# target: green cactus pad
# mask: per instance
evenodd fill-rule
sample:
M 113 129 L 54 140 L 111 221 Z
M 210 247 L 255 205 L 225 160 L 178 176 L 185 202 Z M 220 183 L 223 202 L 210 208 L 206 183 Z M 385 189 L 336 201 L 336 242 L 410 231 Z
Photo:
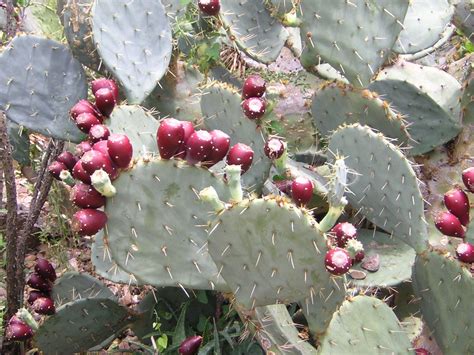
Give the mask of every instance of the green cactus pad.
M 107 67 L 123 84 L 129 103 L 140 103 L 150 94 L 167 70 L 171 55 L 172 47 L 171 28 L 163 6 L 159 1 L 135 0 L 102 0 L 95 1 L 92 11 L 92 19 L 93 37 L 100 55 Z
M 393 105 L 395 109 L 403 114 L 409 126 L 408 130 L 413 141 L 409 143 L 414 147 L 408 153 L 411 155 L 416 155 L 423 154 L 430 151 L 436 147 L 449 141 L 459 134 L 461 127 L 459 119 L 455 119 L 439 105 L 429 96 L 410 83 L 403 81 L 390 79 L 374 81 L 369 85 L 369 89 L 380 94 Z
M 336 279 L 325 269 L 324 259 L 327 250 L 326 239 L 317 228 L 317 224 L 307 211 L 302 210 L 279 197 L 253 200 L 245 200 L 222 213 L 214 222 L 208 244 L 210 253 L 224 279 L 234 293 L 238 303 L 249 309 L 270 304 L 309 300 L 310 304 L 324 301 L 329 295 L 331 287 Z M 340 290 L 345 287 L 340 283 Z
M 134 317 L 129 314 L 126 308 L 122 307 L 114 301 L 109 299 L 82 299 L 74 302 L 68 303 L 58 309 L 54 315 L 47 318 L 45 322 L 40 326 L 38 331 L 35 335 L 34 340 L 37 346 L 46 354 L 66 354 L 83 352 L 101 343 L 107 339 L 113 334 L 117 334 L 125 328 L 128 324 L 132 322 Z
M 184 14 L 186 10 L 186 6 L 189 1 L 177 0 L 160 0 L 163 5 L 170 22 L 173 25 L 177 20 L 180 16 L 184 15 Z
M 288 36 L 288 32 L 277 19 L 272 17 L 265 6 L 265 0 L 236 0 L 234 1 L 221 1 L 221 5 L 220 16 L 230 36 L 241 49 L 253 59 L 263 63 L 270 63 L 276 60 L 282 49 Z
M 469 354 L 474 353 L 474 335 L 472 317 L 474 306 L 472 299 L 474 292 L 474 281 L 468 265 L 462 263 L 448 255 L 443 255 L 436 251 L 430 251 L 417 256 L 413 270 L 413 285 L 416 296 L 420 299 L 423 318 L 433 332 L 437 342 L 445 354 Z
M 415 251 L 408 245 L 395 236 L 391 236 L 385 233 L 370 231 L 372 230 L 358 230 L 358 234 L 357 239 L 363 244 L 365 256 L 368 257 L 378 254 L 380 258 L 380 267 L 378 271 L 374 272 L 365 271 L 359 263 L 353 266 L 353 269 L 360 270 L 366 272 L 367 276 L 364 280 L 351 280 L 351 283 L 358 287 L 383 287 L 383 288 L 395 286 L 411 278 L 411 269 L 415 259 Z
M 328 135 L 342 124 L 347 123 L 359 123 L 363 125 L 367 125 L 381 132 L 388 137 L 397 139 L 397 144 L 406 144 L 409 139 L 403 119 L 389 108 L 384 101 L 380 99 L 376 93 L 373 93 L 368 90 L 362 90 L 351 87 L 353 86 L 337 83 L 333 83 L 326 86 L 319 91 L 315 93 L 311 107 L 313 119 L 318 130 L 324 136 Z
M 235 89 L 228 85 L 220 83 L 213 83 L 206 91 L 203 95 L 201 101 L 201 108 L 205 125 L 209 130 L 218 129 L 228 134 L 231 138 L 231 146 L 237 143 L 243 143 L 248 145 L 254 150 L 254 156 L 252 164 L 250 168 L 242 177 L 242 183 L 244 187 L 253 190 L 260 191 L 264 183 L 268 176 L 271 165 L 271 160 L 267 158 L 264 152 L 265 134 L 263 130 L 257 126 L 256 122 L 245 117 L 241 105 L 241 98 L 239 94 Z
M 377 134 L 368 127 L 356 124 L 339 128 L 331 137 L 328 148 L 329 151 L 347 157 L 345 161 L 347 166 L 357 172 L 347 186 L 353 192 L 346 195 L 350 204 L 361 212 L 367 219 L 386 231 L 403 240 L 417 251 L 424 250 L 427 246 L 427 232 L 424 211 L 423 200 L 415 173 L 409 162 L 398 148 L 391 143 L 381 134 Z
M 330 3 L 323 1 L 303 0 L 300 5 L 300 16 L 302 20 L 301 31 L 301 37 L 306 46 L 308 55 L 315 57 L 314 64 L 319 61 L 315 58 L 319 56 L 338 70 L 354 85 L 365 87 L 388 57 L 397 37 L 402 29 L 404 19 L 408 6 L 408 0 L 345 1 L 334 1 Z
M 13 159 L 17 161 L 20 165 L 24 166 L 30 164 L 30 145 L 29 134 L 23 129 L 15 123 L 11 121 L 7 121 L 7 128 L 9 139 L 10 144 L 12 147 L 12 155 Z
M 291 0 L 269 0 L 268 2 L 267 0 L 267 5 L 272 13 L 276 13 L 280 15 L 281 15 L 285 14 L 289 12 L 294 8 L 293 1 Z
M 122 106 L 115 107 L 107 124 L 112 134 L 113 133 L 118 133 L 127 135 L 131 142 L 133 147 L 133 157 L 135 158 L 152 155 L 158 151 L 156 138 L 156 134 L 159 124 L 157 120 L 154 117 L 139 106 L 120 105 Z
M 465 84 L 463 91 L 463 96 L 461 101 L 463 113 L 463 123 L 468 124 L 474 124 L 474 70 L 470 75 Z
M 318 353 L 326 355 L 355 354 L 409 354 L 413 353 L 411 344 L 407 334 L 400 325 L 398 320 L 392 310 L 385 303 L 378 299 L 372 297 L 362 296 L 358 296 L 345 301 L 340 308 L 334 315 L 327 330 L 327 334 L 322 337 Z
M 228 289 L 220 276 L 219 278 L 217 268 L 208 253 L 206 247 L 207 232 L 210 216 L 198 196 L 198 192 L 207 186 L 213 186 L 224 200 L 228 198 L 227 188 L 223 181 L 215 177 L 206 169 L 190 166 L 182 161 L 173 160 L 167 161 L 155 158 L 138 161 L 134 167 L 121 174 L 114 184 L 118 194 L 107 200 L 105 211 L 108 216 L 108 221 L 105 234 L 112 258 L 122 269 L 141 281 L 157 286 L 170 286 L 200 289 Z
M 400 33 L 396 42 L 393 48 L 394 51 L 401 54 L 412 53 L 416 53 L 433 45 L 439 40 L 446 27 L 450 22 L 453 12 L 453 8 L 447 0 L 416 0 L 410 1 L 407 13 L 403 22 L 404 28 Z
M 116 296 L 99 280 L 85 273 L 71 272 L 67 272 L 56 281 L 52 290 L 51 297 L 55 302 L 56 305 L 61 305 L 81 299 L 88 298 L 108 299 L 116 300 Z
M 0 67 L 5 69 L 0 70 L 0 108 L 6 112 L 7 118 L 21 126 L 48 136 L 78 142 L 82 140 L 84 136 L 69 117 L 69 110 L 76 102 L 88 96 L 85 75 L 80 63 L 74 59 L 68 48 L 57 42 L 34 36 L 16 36 L 4 50 L 0 57 Z

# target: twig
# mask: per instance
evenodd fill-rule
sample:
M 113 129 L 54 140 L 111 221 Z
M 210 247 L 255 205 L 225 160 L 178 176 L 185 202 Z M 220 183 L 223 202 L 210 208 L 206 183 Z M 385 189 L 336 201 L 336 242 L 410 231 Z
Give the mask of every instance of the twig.
M 7 0 L 6 3 L 6 9 L 7 17 L 6 22 L 7 20 L 6 27 L 6 33 L 8 38 L 10 38 L 14 37 L 16 33 L 17 25 L 15 17 L 13 0 Z

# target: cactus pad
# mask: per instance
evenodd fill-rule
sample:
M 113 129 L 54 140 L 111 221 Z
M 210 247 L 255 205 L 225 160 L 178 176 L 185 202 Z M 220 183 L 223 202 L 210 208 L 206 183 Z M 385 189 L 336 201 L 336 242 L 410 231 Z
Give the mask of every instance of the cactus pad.
M 128 99 L 130 103 L 141 103 L 153 90 L 162 76 L 166 73 L 171 56 L 172 44 L 170 24 L 162 4 L 158 1 L 136 0 L 96 0 L 92 10 L 92 20 L 93 36 L 99 53 L 108 68 L 122 82 Z
M 13 159 L 17 161 L 22 166 L 30 164 L 30 147 L 29 134 L 23 129 L 15 123 L 11 121 L 7 121 L 7 127 L 10 145 L 12 146 L 12 155 Z
M 7 118 L 21 126 L 48 136 L 66 140 L 79 141 L 83 140 L 83 135 L 69 118 L 69 109 L 78 101 L 86 97 L 87 90 L 84 72 L 79 62 L 74 59 L 68 48 L 55 41 L 28 35 L 15 37 L 12 41 L 4 50 L 0 57 L 0 67 L 5 69 L 0 70 L 0 108 L 6 112 Z

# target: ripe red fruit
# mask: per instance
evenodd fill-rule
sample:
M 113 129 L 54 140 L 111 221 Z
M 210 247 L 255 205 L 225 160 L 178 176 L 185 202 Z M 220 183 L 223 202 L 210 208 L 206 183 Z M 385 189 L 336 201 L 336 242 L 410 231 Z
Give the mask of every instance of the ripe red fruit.
M 105 155 L 110 157 L 109 153 L 107 140 L 103 140 L 93 144 L 92 149 L 93 150 L 98 151 Z
M 186 142 L 186 159 L 189 164 L 197 164 L 195 163 L 206 161 L 210 155 L 212 150 L 212 137 L 210 133 L 204 130 L 200 130 L 195 132 L 190 136 Z
M 471 167 L 466 169 L 462 172 L 462 178 L 463 182 L 469 192 L 474 193 L 474 167 Z
M 107 140 L 107 144 L 109 155 L 113 162 L 120 168 L 127 168 L 132 160 L 133 152 L 133 148 L 131 143 L 129 139 L 126 135 L 122 134 L 111 134 Z
M 82 165 L 82 161 L 80 159 L 75 165 L 72 172 L 72 176 L 76 179 L 81 181 L 86 184 L 91 184 L 91 181 L 90 174 L 88 174 L 85 170 Z
M 277 138 L 271 138 L 265 143 L 264 150 L 265 155 L 270 159 L 274 160 L 279 158 L 283 155 L 285 148 L 284 142 Z
M 311 180 L 307 178 L 303 177 L 298 177 L 293 180 L 291 189 L 292 193 L 292 197 L 294 202 L 299 205 L 304 205 L 308 203 L 311 199 L 313 194 L 313 184 Z
M 253 150 L 249 146 L 242 143 L 237 143 L 230 149 L 227 158 L 227 165 L 241 165 L 241 174 L 244 174 L 250 167 L 252 163 L 254 154 Z
M 246 99 L 252 97 L 259 97 L 263 96 L 266 90 L 266 83 L 265 81 L 261 76 L 257 75 L 250 75 L 245 81 L 243 86 L 242 93 L 243 98 Z
M 51 291 L 52 287 L 52 283 L 48 280 L 42 277 L 38 274 L 36 273 L 32 273 L 29 277 L 26 284 L 32 288 L 45 292 L 47 292 Z
M 67 166 L 65 164 L 58 161 L 53 161 L 48 167 L 48 169 L 49 173 L 56 179 L 61 181 L 60 176 L 61 171 L 66 170 L 68 170 Z
M 115 81 L 111 79 L 101 78 L 100 78 L 91 82 L 91 87 L 93 95 L 95 96 L 96 92 L 101 89 L 103 88 L 107 88 L 113 91 L 115 101 L 117 102 L 118 101 L 119 91 L 118 87 Z
M 66 165 L 67 169 L 71 171 L 78 160 L 77 157 L 70 152 L 68 151 L 64 151 L 58 156 L 56 160 Z
M 193 355 L 197 354 L 199 348 L 202 342 L 203 337 L 199 336 L 193 336 L 186 338 L 180 345 L 179 350 L 179 354 L 182 355 Z
M 80 100 L 72 107 L 70 111 L 71 117 L 75 120 L 76 120 L 78 116 L 84 113 L 90 114 L 95 116 L 102 122 L 103 118 L 100 114 L 96 106 L 93 105 L 93 104 L 86 100 Z
M 96 170 L 103 169 L 110 177 L 113 181 L 113 177 L 116 177 L 117 173 L 109 156 L 106 155 L 96 150 L 92 150 L 87 152 L 81 157 L 80 161 L 82 162 L 82 166 L 89 176 L 93 174 Z
M 447 236 L 455 237 L 464 238 L 465 232 L 460 221 L 456 216 L 449 212 L 442 212 L 436 216 L 435 221 L 435 225 L 439 231 L 443 234 Z
M 33 331 L 31 327 L 26 324 L 27 323 L 21 322 L 23 323 L 18 323 L 8 324 L 7 328 L 6 329 L 6 338 L 10 341 L 24 341 L 30 339 L 33 335 Z
M 258 119 L 262 117 L 265 113 L 266 107 L 266 102 L 262 99 L 258 97 L 252 97 L 243 101 L 242 106 L 245 116 L 250 119 Z
M 29 292 L 29 295 L 27 301 L 30 305 L 34 303 L 35 300 L 41 297 L 49 297 L 49 293 L 39 291 L 35 290 L 33 290 Z
M 116 104 L 116 100 L 114 92 L 111 89 L 107 88 L 102 88 L 97 90 L 94 94 L 96 101 L 96 105 L 98 109 L 104 116 L 109 117 L 113 110 Z
M 457 246 L 456 251 L 456 255 L 459 260 L 466 263 L 474 263 L 474 245 L 473 245 L 469 243 L 461 243 Z
M 430 355 L 431 353 L 427 350 L 423 348 L 416 348 L 415 351 L 415 355 Z
M 110 135 L 110 132 L 106 125 L 98 124 L 91 127 L 91 128 L 89 132 L 89 138 L 90 142 L 95 143 L 96 143 L 103 140 L 107 140 Z
M 165 119 L 161 122 L 157 132 L 157 142 L 160 155 L 162 159 L 170 159 L 177 154 L 179 149 L 184 141 L 185 132 L 183 126 L 181 122 L 173 118 Z
M 331 274 L 336 275 L 341 275 L 349 271 L 349 269 L 352 265 L 352 261 L 350 256 L 348 252 L 341 248 L 335 248 L 330 250 L 326 253 L 325 260 L 325 267 Z
M 365 255 L 364 251 L 360 251 L 358 252 L 357 252 L 353 260 L 353 263 L 357 263 L 362 261 L 365 257 Z
M 8 324 L 26 324 L 25 322 L 15 315 L 13 315 L 8 322 Z
M 40 297 L 34 301 L 32 307 L 35 312 L 39 314 L 47 315 L 51 315 L 55 313 L 55 306 L 53 300 L 47 297 Z
M 211 166 L 216 164 L 224 158 L 229 150 L 230 144 L 230 136 L 220 130 L 213 130 L 209 132 L 212 138 L 212 148 L 208 158 L 208 162 L 207 166 Z
M 290 180 L 278 180 L 273 182 L 278 189 L 285 194 L 289 195 L 291 192 L 292 181 Z
M 457 217 L 464 226 L 467 226 L 469 223 L 469 212 L 470 208 L 468 196 L 461 188 L 455 188 L 445 193 L 444 198 L 444 203 L 448 210 Z
M 346 222 L 342 222 L 344 223 L 339 223 L 334 226 L 331 231 L 334 234 L 336 241 L 338 247 L 343 248 L 345 247 L 348 240 L 357 238 L 357 230 L 353 224 Z
M 99 208 L 105 205 L 106 198 L 99 193 L 93 186 L 87 184 L 81 183 L 77 183 L 72 189 L 72 200 L 75 205 L 81 208 Z
M 84 209 L 77 212 L 73 215 L 72 222 L 72 229 L 80 235 L 83 236 L 90 236 L 94 235 L 104 227 L 107 221 L 107 215 L 103 211 L 92 209 Z
M 181 159 L 185 159 L 186 155 L 186 151 L 187 147 L 186 148 L 186 143 L 190 136 L 195 132 L 193 123 L 189 121 L 180 121 L 182 126 L 184 130 L 184 134 L 183 141 L 180 146 L 175 156 L 176 157 Z
M 79 129 L 83 132 L 87 134 L 88 134 L 90 130 L 93 126 L 101 124 L 101 122 L 97 117 L 96 115 L 89 113 L 81 113 L 75 120 L 76 124 Z
M 84 153 L 88 151 L 92 150 L 92 146 L 90 142 L 86 141 L 84 141 L 75 146 L 75 150 L 76 154 L 80 159 Z
M 56 273 L 54 268 L 52 264 L 47 260 L 43 258 L 38 258 L 35 265 L 35 270 L 37 274 L 38 274 L 45 279 L 54 282 L 56 279 Z
M 215 16 L 219 13 L 220 9 L 220 0 L 198 0 L 198 6 L 201 12 L 206 15 L 211 16 Z

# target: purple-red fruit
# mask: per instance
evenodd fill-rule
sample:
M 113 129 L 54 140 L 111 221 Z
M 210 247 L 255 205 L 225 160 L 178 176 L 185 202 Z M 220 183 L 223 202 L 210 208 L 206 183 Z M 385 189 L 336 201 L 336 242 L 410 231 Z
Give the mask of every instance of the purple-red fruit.
M 90 142 L 86 141 L 82 141 L 84 142 L 79 143 L 75 148 L 76 155 L 80 158 L 82 157 L 85 152 L 92 150 L 92 146 Z
M 105 205 L 106 200 L 104 196 L 103 196 L 92 186 L 87 184 L 81 183 L 77 183 L 72 189 L 72 200 L 75 205 L 81 208 L 87 209 L 88 208 L 93 208 L 91 209 L 99 208 Z
M 97 90 L 94 94 L 96 101 L 96 106 L 100 112 L 102 114 L 107 117 L 109 117 L 113 110 L 116 104 L 116 100 L 114 92 L 109 88 L 102 88 Z
M 37 299 L 43 297 L 48 297 L 50 296 L 49 293 L 39 291 L 35 290 L 33 290 L 29 292 L 29 295 L 27 301 L 31 306 L 36 300 Z
M 78 160 L 76 156 L 74 156 L 71 152 L 65 151 L 58 156 L 56 160 L 62 163 L 71 171 Z
M 87 134 L 88 134 L 91 129 L 93 126 L 101 124 L 101 121 L 98 119 L 96 115 L 89 113 L 83 113 L 79 115 L 78 115 L 75 120 L 77 127 L 83 132 Z
M 245 81 L 243 86 L 242 93 L 243 98 L 246 99 L 253 97 L 259 97 L 263 96 L 266 90 L 266 83 L 264 79 L 258 75 L 250 75 Z
M 52 264 L 47 260 L 43 258 L 38 258 L 34 267 L 37 274 L 38 274 L 45 279 L 53 282 L 55 281 L 57 276 L 54 268 Z
M 285 194 L 289 195 L 290 194 L 291 194 L 292 181 L 290 180 L 278 180 L 273 182 L 278 189 Z
M 469 199 L 466 193 L 462 189 L 458 188 L 455 188 L 445 193 L 444 198 L 444 203 L 448 210 L 450 212 L 455 215 L 464 226 L 467 226 L 469 223 L 469 209 L 470 211 Z
M 133 152 L 133 148 L 131 143 L 129 139 L 126 135 L 122 134 L 111 134 L 107 141 L 108 152 L 110 157 L 115 164 L 120 168 L 127 168 L 132 160 Z
M 274 160 L 280 158 L 283 154 L 285 149 L 285 145 L 284 144 L 280 139 L 276 138 L 271 138 L 265 143 L 264 150 L 265 155 L 270 159 Z
M 312 199 L 313 193 L 313 184 L 311 180 L 307 178 L 303 177 L 298 177 L 293 180 L 291 189 L 292 193 L 292 198 L 295 203 L 299 205 L 304 205 L 308 203 Z
M 85 153 L 80 160 L 82 162 L 82 166 L 87 173 L 91 175 L 97 170 L 102 169 L 109 175 L 112 180 L 116 174 L 115 170 L 112 164 L 113 164 L 109 156 L 102 153 L 102 152 L 96 150 L 92 150 Z
M 212 151 L 212 137 L 210 133 L 204 130 L 200 130 L 195 132 L 190 136 L 186 142 L 186 148 L 187 150 L 186 155 L 186 159 L 189 164 L 194 164 L 205 161 L 209 158 Z
M 198 353 L 198 350 L 202 342 L 202 336 L 193 336 L 186 338 L 180 345 L 179 350 L 179 354 L 182 355 L 194 355 Z
M 346 246 L 348 240 L 351 239 L 356 239 L 357 237 L 357 230 L 353 224 L 347 222 L 343 222 L 335 225 L 331 230 L 334 234 L 336 241 L 338 247 L 343 248 Z
M 37 299 L 33 303 L 32 307 L 35 312 L 39 314 L 46 315 L 51 315 L 55 313 L 55 307 L 54 303 L 52 299 L 48 297 L 41 297 Z
M 430 355 L 431 353 L 427 350 L 423 348 L 418 348 L 414 349 L 415 351 L 415 355 Z
M 357 263 L 362 261 L 365 257 L 365 255 L 364 251 L 360 251 L 358 252 L 357 252 L 353 260 L 353 263 Z
M 464 184 L 469 192 L 474 193 L 474 167 L 472 167 L 465 169 L 462 173 L 462 179 Z
M 242 106 L 245 116 L 250 119 L 258 119 L 262 117 L 265 113 L 266 107 L 266 101 L 258 97 L 252 97 L 243 101 Z
M 209 132 L 212 137 L 212 149 L 210 154 L 207 160 L 209 161 L 209 167 L 217 163 L 223 159 L 226 155 L 229 150 L 230 146 L 230 136 L 220 130 L 213 130 Z
M 45 292 L 50 292 L 52 288 L 52 283 L 48 280 L 44 278 L 37 273 L 32 273 L 29 277 L 26 284 L 32 288 Z
M 118 101 L 119 91 L 118 87 L 115 81 L 111 79 L 101 78 L 95 80 L 91 82 L 91 86 L 92 92 L 95 95 L 97 91 L 103 88 L 107 88 L 113 91 L 115 101 L 117 102 Z
M 206 15 L 211 16 L 215 16 L 219 13 L 220 9 L 220 0 L 198 0 L 198 6 L 201 12 Z
M 439 231 L 443 234 L 447 236 L 455 237 L 464 238 L 465 234 L 465 230 L 464 230 L 462 225 L 458 218 L 453 214 L 449 212 L 443 212 L 438 214 L 435 218 L 435 225 Z
M 325 267 L 331 274 L 336 275 L 341 275 L 349 271 L 349 269 L 352 265 L 352 261 L 350 256 L 348 252 L 341 248 L 335 248 L 330 250 L 326 253 L 325 260 Z
M 157 142 L 159 151 L 161 158 L 166 159 L 170 159 L 177 154 L 180 148 L 184 141 L 185 131 L 181 122 L 173 118 L 165 119 L 161 122 L 157 132 Z
M 72 229 L 80 235 L 83 236 L 90 236 L 94 235 L 103 228 L 107 222 L 107 215 L 103 211 L 92 209 L 84 209 L 77 212 L 73 215 L 72 222 Z
M 90 142 L 95 143 L 96 143 L 103 140 L 107 140 L 110 135 L 110 132 L 106 125 L 99 124 L 95 125 L 90 129 L 89 134 L 89 138 Z
M 86 184 L 91 184 L 91 181 L 90 174 L 87 173 L 82 165 L 82 161 L 80 159 L 75 165 L 72 172 L 72 176 L 76 179 L 81 181 Z
M 92 146 L 92 150 L 98 151 L 105 155 L 110 157 L 108 148 L 108 144 L 106 140 L 103 140 L 96 143 Z
M 96 116 L 102 123 L 102 117 L 101 117 L 99 112 L 95 106 L 93 104 L 86 100 L 80 100 L 72 107 L 70 111 L 71 117 L 75 120 L 76 120 L 78 116 L 85 113 L 90 114 Z
M 13 315 L 8 322 L 8 324 L 26 324 L 25 322 L 15 315 Z
M 58 161 L 53 161 L 48 167 L 48 169 L 49 173 L 56 179 L 61 181 L 60 176 L 61 171 L 66 170 L 68 170 L 67 166 L 65 164 Z
M 252 149 L 248 145 L 241 143 L 237 143 L 230 149 L 227 158 L 227 165 L 241 165 L 241 174 L 244 174 L 250 167 L 253 161 L 254 153 Z
M 456 255 L 459 260 L 466 263 L 474 263 L 474 245 L 473 245 L 469 243 L 461 243 L 457 246 L 456 251 Z
M 27 323 L 21 322 L 23 323 L 11 323 L 7 325 L 6 332 L 6 338 L 10 341 L 24 341 L 30 339 L 33 335 L 33 331 L 31 327 L 26 324 Z
M 190 136 L 195 132 L 193 123 L 189 121 L 181 121 L 181 124 L 184 130 L 184 134 L 183 141 L 180 147 L 175 155 L 175 157 L 182 159 L 186 159 L 186 150 L 187 148 L 186 143 Z

